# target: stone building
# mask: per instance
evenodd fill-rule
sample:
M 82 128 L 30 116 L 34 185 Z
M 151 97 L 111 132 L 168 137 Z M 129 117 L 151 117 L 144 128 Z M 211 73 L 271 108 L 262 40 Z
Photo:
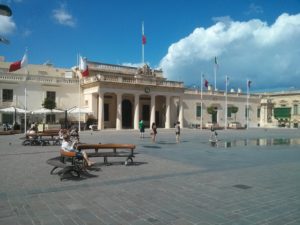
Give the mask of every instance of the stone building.
M 212 89 L 205 90 L 201 93 L 198 89 L 186 89 L 183 82 L 167 80 L 163 75 L 163 71 L 152 69 L 145 65 L 141 68 L 108 64 L 96 62 L 88 62 L 89 72 L 89 77 L 78 79 L 76 66 L 70 69 L 57 68 L 50 64 L 42 65 L 31 65 L 11 73 L 8 72 L 10 63 L 3 60 L 0 63 L 0 110 L 11 106 L 32 111 L 41 108 L 45 98 L 50 97 L 55 100 L 57 108 L 64 111 L 75 106 L 92 111 L 92 114 L 67 115 L 69 120 L 79 121 L 83 124 L 89 118 L 93 118 L 97 121 L 98 129 L 138 129 L 138 123 L 140 119 L 144 120 L 146 127 L 150 127 L 154 121 L 159 128 L 172 128 L 175 122 L 179 121 L 182 127 L 208 127 L 212 125 L 220 127 L 229 127 L 233 124 L 238 124 L 242 127 L 248 126 L 253 127 L 270 125 L 266 118 L 269 111 L 273 109 L 274 104 L 268 104 L 264 102 L 274 101 L 275 95 L 262 95 L 254 94 L 248 95 L 240 91 L 236 92 L 213 91 Z M 27 113 L 26 118 L 27 122 L 47 123 L 51 120 L 63 124 L 66 113 L 39 116 Z M 14 118 L 11 113 L 0 112 L 0 124 L 17 122 L 22 125 L 25 121 L 25 114 L 19 114 Z M 299 93 L 291 103 L 295 105 L 299 99 Z M 294 119 L 299 120 L 295 115 Z

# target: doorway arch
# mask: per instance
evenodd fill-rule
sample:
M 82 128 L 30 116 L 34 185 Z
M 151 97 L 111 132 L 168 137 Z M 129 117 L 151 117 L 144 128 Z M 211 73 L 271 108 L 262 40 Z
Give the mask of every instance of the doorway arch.
M 132 125 L 133 124 L 132 121 L 133 121 L 132 114 L 132 105 L 131 101 L 127 100 L 129 99 L 124 99 L 122 102 L 122 128 L 128 129 L 129 128 L 133 128 Z

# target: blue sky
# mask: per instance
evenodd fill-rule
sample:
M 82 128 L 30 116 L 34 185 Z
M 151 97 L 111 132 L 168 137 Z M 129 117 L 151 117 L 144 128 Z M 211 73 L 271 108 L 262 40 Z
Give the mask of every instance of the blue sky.
M 295 82 L 300 76 L 300 48 L 298 43 L 300 39 L 300 0 L 255 0 L 126 0 L 71 0 L 67 1 L 51 0 L 0 0 L 0 4 L 8 4 L 14 12 L 11 18 L 0 16 L 0 35 L 10 40 L 10 45 L 0 44 L 0 55 L 4 55 L 7 61 L 15 61 L 21 59 L 27 47 L 30 64 L 41 64 L 48 61 L 59 67 L 69 68 L 75 65 L 78 52 L 92 61 L 124 65 L 140 65 L 142 60 L 141 25 L 144 20 L 145 33 L 147 40 L 145 47 L 145 60 L 151 67 L 162 68 L 166 77 L 171 80 L 184 81 L 187 86 L 199 86 L 202 72 L 209 83 L 214 84 L 213 60 L 216 55 L 218 60 L 217 83 L 217 89 L 224 89 L 225 74 L 229 76 L 230 81 L 229 88 L 246 90 L 246 79 L 252 80 L 252 90 L 291 90 L 300 89 L 300 82 Z

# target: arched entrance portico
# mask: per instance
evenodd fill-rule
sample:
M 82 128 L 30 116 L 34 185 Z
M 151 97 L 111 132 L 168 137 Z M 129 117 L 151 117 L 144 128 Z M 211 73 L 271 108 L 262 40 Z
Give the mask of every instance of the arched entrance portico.
M 131 101 L 127 99 L 124 99 L 122 102 L 122 127 L 123 129 L 133 128 L 133 120 L 132 116 L 133 108 Z

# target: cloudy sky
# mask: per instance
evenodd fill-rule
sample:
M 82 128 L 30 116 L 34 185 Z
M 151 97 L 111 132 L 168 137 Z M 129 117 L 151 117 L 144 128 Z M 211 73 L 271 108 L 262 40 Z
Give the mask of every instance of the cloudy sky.
M 58 67 L 71 67 L 76 64 L 76 59 L 78 54 L 85 56 L 91 61 L 124 65 L 140 65 L 142 60 L 141 25 L 143 20 L 147 42 L 145 46 L 145 60 L 151 67 L 162 68 L 166 77 L 171 80 L 184 81 L 186 86 L 199 87 L 202 73 L 212 86 L 215 81 L 214 77 L 215 57 L 217 57 L 216 85 L 218 89 L 225 89 L 225 75 L 229 76 L 229 88 L 245 90 L 247 79 L 252 81 L 251 89 L 255 91 L 268 90 L 300 90 L 300 48 L 298 42 L 300 38 L 300 0 L 279 0 L 275 1 L 249 0 L 188 0 L 132 0 L 124 1 L 120 0 L 102 1 L 92 0 L 88 1 L 80 0 L 67 1 L 49 0 L 0 0 L 0 4 L 8 4 L 13 11 L 13 17 L 0 16 L 0 36 L 10 40 L 10 45 L 0 44 L 0 53 L 9 61 L 19 60 L 23 56 L 25 49 L 28 49 L 29 63 L 36 64 L 51 62 Z

